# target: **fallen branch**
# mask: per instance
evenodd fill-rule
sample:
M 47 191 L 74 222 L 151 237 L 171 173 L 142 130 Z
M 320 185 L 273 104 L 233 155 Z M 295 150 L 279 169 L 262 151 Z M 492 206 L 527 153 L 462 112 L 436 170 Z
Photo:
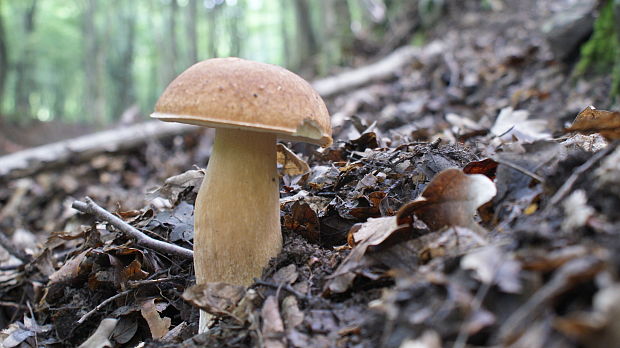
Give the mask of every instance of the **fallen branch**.
M 177 123 L 167 123 L 159 121 L 150 121 L 87 135 L 63 141 L 32 148 L 0 157 L 0 181 L 29 176 L 42 170 L 72 162 L 84 161 L 104 152 L 114 152 L 133 148 L 153 139 L 158 139 L 169 136 L 186 133 L 196 129 L 196 126 Z
M 172 254 L 187 259 L 193 259 L 193 251 L 173 244 L 151 238 L 140 231 L 104 209 L 96 204 L 91 198 L 86 197 L 85 202 L 77 201 L 73 202 L 72 207 L 77 210 L 94 216 L 101 220 L 108 222 L 129 237 L 135 240 L 136 244 L 140 245 L 153 250 L 166 254 Z
M 324 97 L 328 97 L 375 81 L 384 80 L 393 76 L 398 72 L 401 67 L 425 56 L 430 57 L 441 53 L 444 45 L 441 42 L 437 41 L 422 47 L 405 46 L 397 49 L 392 53 L 381 60 L 375 63 L 330 77 L 314 81 L 312 85 L 319 94 Z
M 137 124 L 100 132 L 20 151 L 0 157 L 0 182 L 28 176 L 47 169 L 86 160 L 104 152 L 115 152 L 133 148 L 145 143 L 149 140 L 187 133 L 198 128 L 192 125 L 154 121 L 148 121 Z M 424 60 L 440 54 L 443 50 L 444 46 L 442 42 L 436 41 L 422 47 L 405 46 L 397 49 L 382 59 L 372 64 L 344 72 L 334 76 L 314 81 L 312 85 L 322 97 L 328 97 L 374 82 L 387 79 L 395 75 L 401 68 L 415 60 Z

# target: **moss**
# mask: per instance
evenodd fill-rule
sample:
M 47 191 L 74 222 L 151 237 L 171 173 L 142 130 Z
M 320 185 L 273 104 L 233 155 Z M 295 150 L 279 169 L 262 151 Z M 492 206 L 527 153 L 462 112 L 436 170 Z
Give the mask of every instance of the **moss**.
M 616 24 L 615 18 L 617 15 L 614 10 L 620 5 L 620 1 L 608 0 L 601 9 L 599 17 L 595 21 L 592 37 L 581 47 L 581 57 L 576 67 L 576 73 L 579 75 L 590 73 L 603 75 L 608 74 L 612 74 L 612 86 L 611 95 L 616 96 L 620 95 L 620 38 L 618 34 L 620 28 L 620 24 Z

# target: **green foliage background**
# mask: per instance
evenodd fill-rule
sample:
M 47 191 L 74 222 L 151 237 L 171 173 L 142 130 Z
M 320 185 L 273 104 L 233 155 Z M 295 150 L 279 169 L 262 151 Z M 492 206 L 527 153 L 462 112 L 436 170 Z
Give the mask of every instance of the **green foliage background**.
M 593 33 L 590 39 L 581 48 L 581 56 L 575 70 L 578 75 L 582 75 L 588 73 L 603 74 L 612 74 L 612 82 L 611 95 L 616 97 L 620 95 L 620 0 L 608 0 L 603 6 L 600 11 L 599 17 L 595 21 Z
M 141 115 L 148 115 L 161 92 L 173 77 L 195 62 L 190 53 L 191 37 L 188 22 L 192 0 L 0 0 L 0 17 L 4 30 L 8 59 L 4 92 L 0 97 L 0 118 L 24 124 L 35 118 L 42 121 L 59 120 L 66 122 L 93 122 L 103 124 L 117 120 L 122 112 L 132 105 L 138 105 Z M 197 60 L 229 55 L 286 66 L 292 70 L 308 72 L 312 75 L 329 73 L 334 67 L 345 63 L 342 53 L 345 48 L 345 39 L 350 44 L 352 35 L 334 35 L 334 30 L 351 31 L 351 27 L 365 28 L 376 24 L 369 22 L 363 8 L 363 0 L 194 0 L 197 5 L 195 23 Z M 304 1 L 308 4 L 313 33 L 321 45 L 317 65 L 305 70 L 300 56 L 299 29 L 295 15 L 295 3 Z M 337 1 L 345 2 L 349 17 L 343 28 L 329 28 L 325 15 Z M 99 53 L 94 64 L 88 52 L 88 32 L 84 21 L 88 7 L 95 5 L 93 41 Z M 34 16 L 34 30 L 30 33 L 26 28 L 26 15 L 33 5 L 36 9 Z M 19 83 L 25 86 L 28 108 L 19 108 Z M 99 97 L 93 98 L 86 76 L 96 76 L 95 88 L 101 91 Z M 327 33 L 341 39 L 336 43 L 326 40 Z M 93 115 L 98 107 L 102 108 L 100 120 Z M 97 70 L 88 75 L 89 61 Z M 132 55 L 129 64 L 126 55 L 129 49 Z M 133 28 L 134 36 L 130 39 L 129 28 Z M 387 1 L 394 4 L 407 1 Z

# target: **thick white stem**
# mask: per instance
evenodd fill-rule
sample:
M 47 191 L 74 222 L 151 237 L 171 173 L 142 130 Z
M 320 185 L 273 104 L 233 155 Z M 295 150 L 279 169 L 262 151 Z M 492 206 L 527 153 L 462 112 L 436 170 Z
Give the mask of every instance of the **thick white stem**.
M 282 245 L 282 238 L 280 229 L 278 179 L 276 164 L 276 138 L 274 134 L 225 129 L 217 129 L 214 145 L 205 176 L 196 200 L 195 213 L 194 260 L 197 283 L 214 282 L 222 282 L 245 286 L 250 285 L 254 277 L 259 277 L 270 259 L 278 254 Z M 204 331 L 207 323 L 207 313 L 201 312 L 200 332 Z

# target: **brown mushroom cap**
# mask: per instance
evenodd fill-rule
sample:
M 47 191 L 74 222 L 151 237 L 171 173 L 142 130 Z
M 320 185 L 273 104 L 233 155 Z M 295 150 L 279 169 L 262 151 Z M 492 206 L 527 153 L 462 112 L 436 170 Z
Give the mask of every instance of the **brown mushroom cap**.
M 235 58 L 215 58 L 196 63 L 172 81 L 160 97 L 151 116 L 160 120 L 186 123 L 209 127 L 220 127 L 277 133 L 279 138 L 290 140 L 301 141 L 327 146 L 332 143 L 329 113 L 322 99 L 307 82 L 295 74 L 278 66 Z

